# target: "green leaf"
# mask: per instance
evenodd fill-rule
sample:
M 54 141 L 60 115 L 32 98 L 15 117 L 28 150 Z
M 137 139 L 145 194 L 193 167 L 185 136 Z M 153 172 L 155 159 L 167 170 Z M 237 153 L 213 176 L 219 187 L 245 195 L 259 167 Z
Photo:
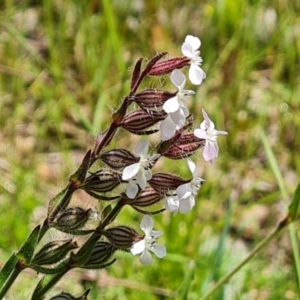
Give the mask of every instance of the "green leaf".
M 13 253 L 4 265 L 0 272 L 0 287 L 2 287 L 3 286 L 5 282 L 12 273 L 15 268 L 16 265 L 18 261 L 18 258 L 15 253 Z
M 19 259 L 23 260 L 28 264 L 31 260 L 36 247 L 39 239 L 40 229 L 40 225 L 38 225 L 31 233 L 27 240 L 24 243 L 18 251 L 16 255 Z
M 67 186 L 67 187 L 62 190 L 62 191 L 49 201 L 48 210 L 48 218 L 53 212 L 55 208 L 57 211 L 58 212 L 66 207 L 69 203 L 71 199 L 73 192 L 70 188 L 70 185 Z M 55 215 L 52 217 L 55 217 L 56 213 Z
M 189 265 L 186 269 L 184 278 L 181 286 L 179 290 L 179 295 L 178 293 L 177 299 L 184 300 L 188 299 L 188 294 L 191 284 L 194 279 L 195 273 L 195 262 L 193 261 L 191 261 Z
M 83 183 L 85 179 L 87 172 L 90 166 L 91 156 L 91 150 L 89 150 L 86 154 L 80 166 L 76 172 L 70 176 L 69 181 L 71 182 L 75 182 L 79 185 Z
M 298 217 L 300 216 L 299 213 L 300 194 L 300 182 L 297 187 L 293 196 L 292 202 L 290 204 L 288 208 L 288 213 L 289 221 L 292 222 Z
M 67 260 L 61 263 L 57 266 L 50 268 L 48 268 L 33 264 L 30 265 L 30 268 L 34 270 L 39 273 L 50 275 L 52 275 L 60 273 L 65 273 L 66 270 L 68 270 L 68 266 L 66 262 L 69 260 Z

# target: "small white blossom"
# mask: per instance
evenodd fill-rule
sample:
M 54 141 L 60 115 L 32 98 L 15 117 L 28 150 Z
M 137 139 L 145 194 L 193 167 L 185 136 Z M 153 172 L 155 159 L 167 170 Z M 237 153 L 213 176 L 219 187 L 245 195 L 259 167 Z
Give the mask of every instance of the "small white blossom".
M 156 243 L 156 239 L 163 234 L 161 231 L 156 231 L 152 230 L 153 228 L 153 220 L 150 216 L 146 215 L 145 215 L 142 220 L 140 226 L 143 231 L 145 235 L 144 239 L 139 241 L 132 246 L 131 249 L 131 253 L 134 255 L 141 254 L 139 261 L 144 265 L 150 265 L 152 262 L 152 257 L 149 251 L 151 251 L 159 258 L 166 256 L 166 249 L 164 245 Z
M 202 108 L 202 112 L 204 119 L 204 120 L 200 125 L 200 129 L 195 129 L 194 131 L 194 135 L 199 138 L 201 139 L 205 139 L 205 144 L 203 152 L 203 157 L 205 161 L 209 161 L 212 163 L 217 156 L 218 158 L 218 154 L 219 148 L 217 143 L 217 139 L 218 135 L 225 135 L 229 134 L 225 131 L 219 131 L 215 129 L 215 125 L 214 124 L 209 118 L 206 112 Z
M 185 184 L 179 186 L 176 190 L 176 194 L 168 197 L 166 197 L 166 209 L 172 212 L 177 213 L 178 211 L 183 214 L 188 213 L 195 205 L 195 197 L 197 194 L 202 182 L 205 180 L 199 177 L 198 176 L 198 170 L 196 167 L 195 163 L 188 159 L 187 162 L 190 170 L 193 176 L 192 180 Z
M 181 50 L 184 56 L 191 59 L 191 63 L 189 71 L 189 78 L 193 84 L 198 85 L 200 85 L 205 77 L 206 79 L 206 75 L 205 73 L 200 66 L 202 62 L 202 58 L 200 57 L 200 53 L 199 49 L 201 45 L 201 43 L 200 38 L 189 35 L 185 38 L 185 41 L 182 46 Z
M 171 82 L 177 87 L 178 91 L 175 97 L 170 98 L 164 103 L 163 107 L 164 111 L 168 114 L 167 118 L 162 122 L 160 126 L 161 134 L 161 140 L 164 141 L 169 139 L 174 136 L 176 130 L 180 128 L 185 124 L 186 118 L 189 114 L 189 111 L 185 102 L 187 96 L 194 94 L 194 91 L 188 90 L 183 90 L 186 82 L 186 78 L 183 73 L 179 69 L 174 69 L 171 75 Z
M 149 181 L 152 177 L 151 168 L 152 166 L 160 155 L 159 154 L 151 155 L 153 156 L 148 155 L 148 151 L 149 143 L 148 141 L 142 140 L 137 145 L 135 151 L 140 158 L 139 162 L 128 166 L 124 168 L 122 175 L 122 179 L 129 182 L 126 191 L 126 195 L 131 199 L 135 198 L 138 192 L 138 186 L 143 190 L 146 186 L 147 181 Z

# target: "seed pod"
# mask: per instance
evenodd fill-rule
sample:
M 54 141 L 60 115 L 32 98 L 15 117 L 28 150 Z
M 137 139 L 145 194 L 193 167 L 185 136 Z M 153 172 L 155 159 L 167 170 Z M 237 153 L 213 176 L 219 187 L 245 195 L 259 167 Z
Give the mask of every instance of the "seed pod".
M 151 187 L 147 187 L 139 193 L 137 197 L 134 199 L 128 199 L 128 202 L 125 204 L 135 207 L 135 206 L 140 207 L 147 207 L 155 204 L 159 202 L 163 197 L 161 194 L 156 191 Z
M 142 109 L 147 110 L 145 111 L 152 110 L 159 111 L 165 102 L 176 95 L 176 91 L 175 93 L 166 92 L 168 91 L 149 89 L 147 89 L 143 91 L 143 92 L 135 94 L 136 95 L 130 97 L 130 101 L 131 100 L 137 103 Z
M 136 157 L 127 150 L 125 149 L 114 149 L 100 155 L 101 160 L 109 166 L 114 169 L 122 169 L 127 166 L 138 162 L 139 158 Z
M 121 183 L 121 175 L 118 173 L 112 170 L 107 169 L 107 170 L 102 169 L 98 171 L 89 175 L 85 181 L 84 185 L 81 188 L 87 191 L 90 191 L 103 193 L 111 191 Z
M 85 210 L 80 207 L 75 207 L 71 208 L 68 208 L 58 213 L 52 223 L 51 221 L 51 226 L 56 227 L 54 228 L 60 229 L 60 227 L 63 231 L 70 230 L 70 231 L 78 229 L 84 226 L 89 219 L 93 219 L 93 218 L 95 214 L 95 210 L 91 208 L 86 210 Z
M 141 109 L 142 110 L 136 110 L 126 115 L 121 125 L 124 129 L 134 134 L 141 135 L 154 133 L 158 131 L 158 129 L 148 130 L 149 131 L 145 130 L 155 125 L 156 123 L 165 119 L 166 115 L 163 111 L 159 112 L 155 111 L 151 111 L 151 115 L 145 111 Z
M 73 239 L 67 239 L 63 240 L 53 241 L 48 243 L 44 246 L 42 248 L 33 258 L 31 262 L 33 264 L 40 265 L 44 265 L 53 264 L 57 263 L 66 257 L 67 254 L 70 250 L 75 249 L 79 247 L 77 241 L 73 241 Z
M 78 297 L 75 297 L 68 293 L 62 292 L 62 293 L 55 296 L 50 299 L 51 300 L 87 300 L 87 297 L 90 291 L 90 289 L 88 289 L 83 295 L 77 298 Z
M 194 154 L 196 150 L 205 145 L 205 141 L 196 137 L 195 137 L 193 133 L 189 133 L 185 134 L 182 134 L 179 138 L 175 140 L 174 144 L 171 144 L 165 151 L 163 143 L 161 144 L 159 149 L 158 151 L 161 155 L 174 160 L 188 157 Z
M 90 269 L 97 269 L 102 268 L 102 267 L 112 255 L 116 250 L 112 244 L 108 242 L 100 241 L 101 242 L 97 242 L 89 259 L 86 263 L 85 263 L 83 268 Z
M 126 226 L 116 226 L 118 227 L 110 228 L 102 232 L 103 235 L 112 243 L 115 248 L 120 249 L 127 249 L 131 247 L 133 243 L 139 235 L 134 229 Z
M 188 182 L 189 182 L 189 180 L 185 180 L 177 176 L 169 174 L 163 173 L 157 173 L 152 176 L 152 178 L 148 182 L 153 189 L 154 189 L 161 194 L 165 194 L 169 192 L 169 191 L 176 190 L 178 186 L 179 186 Z
M 190 63 L 190 59 L 186 57 L 178 57 L 174 58 L 168 59 L 167 60 L 156 63 L 151 69 L 151 71 L 147 74 L 153 76 L 158 76 L 165 75 L 170 73 L 174 70 L 177 69 L 181 69 L 181 68 L 189 65 Z

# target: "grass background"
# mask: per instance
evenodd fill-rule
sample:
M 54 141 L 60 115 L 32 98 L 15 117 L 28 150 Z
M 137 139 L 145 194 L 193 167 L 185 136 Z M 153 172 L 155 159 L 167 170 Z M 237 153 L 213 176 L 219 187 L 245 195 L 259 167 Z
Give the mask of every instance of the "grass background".
M 200 110 L 204 107 L 218 128 L 229 131 L 229 136 L 219 138 L 220 156 L 212 166 L 205 163 L 198 152 L 195 158 L 202 176 L 206 181 L 200 191 L 196 207 L 190 214 L 173 217 L 166 213 L 155 218 L 156 229 L 165 231 L 161 241 L 167 246 L 168 256 L 162 260 L 156 259 L 150 268 L 141 266 L 136 257 L 118 254 L 118 262 L 108 269 L 98 272 L 74 271 L 63 280 L 57 290 L 71 291 L 78 295 L 86 288 L 93 287 L 90 299 L 186 299 L 198 299 L 211 284 L 234 267 L 276 224 L 284 214 L 294 189 L 299 180 L 300 118 L 299 109 L 300 83 L 300 2 L 296 0 L 200 1 L 118 1 L 6 0 L 0 2 L 0 243 L 0 264 L 23 242 L 34 225 L 45 218 L 47 202 L 66 184 L 68 177 L 80 162 L 86 150 L 92 147 L 94 137 L 108 126 L 111 112 L 115 110 L 129 90 L 129 79 L 134 62 L 140 57 L 150 57 L 161 51 L 169 51 L 171 56 L 180 55 L 180 47 L 187 33 L 197 36 L 202 40 L 201 53 L 207 78 L 197 90 L 190 109 L 195 113 L 195 125 L 201 122 Z M 289 233 L 285 231 L 237 274 L 211 299 L 299 299 L 299 288 Z M 10 299 L 27 299 L 33 286 L 38 282 L 36 273 L 26 272 L 10 292 Z M 128 210 L 119 218 L 118 223 L 137 227 L 141 216 Z M 130 147 L 137 141 L 136 137 L 119 135 L 119 146 Z M 93 202 L 87 195 L 78 194 L 75 200 L 87 206 Z M 160 87 L 170 85 L 167 77 L 165 81 L 149 81 L 147 86 Z M 167 162 L 165 166 L 175 173 L 183 166 L 179 161 L 177 166 Z M 272 153 L 275 159 L 271 165 Z

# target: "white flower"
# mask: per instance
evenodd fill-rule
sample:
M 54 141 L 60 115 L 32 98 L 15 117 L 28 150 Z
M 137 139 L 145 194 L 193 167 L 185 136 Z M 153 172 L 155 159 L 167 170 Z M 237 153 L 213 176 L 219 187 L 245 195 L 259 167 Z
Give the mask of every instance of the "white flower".
M 122 179 L 129 182 L 126 191 L 126 195 L 131 199 L 135 198 L 138 192 L 138 185 L 141 189 L 145 189 L 147 181 L 149 181 L 152 177 L 151 168 L 157 159 L 161 155 L 157 154 L 151 156 L 147 154 L 148 152 L 149 142 L 142 139 L 137 145 L 135 151 L 140 158 L 139 162 L 128 166 L 123 169 Z
M 181 50 L 184 56 L 191 59 L 191 63 L 189 71 L 189 78 L 193 84 L 198 85 L 200 85 L 205 77 L 206 79 L 206 75 L 205 73 L 199 66 L 201 65 L 202 59 L 200 56 L 200 51 L 198 50 L 201 46 L 201 42 L 199 38 L 189 35 L 185 38 L 185 41 L 182 46 Z
M 145 235 L 144 239 L 139 241 L 131 246 L 131 251 L 132 255 L 141 254 L 139 261 L 144 265 L 150 265 L 152 262 L 152 257 L 149 251 L 150 250 L 151 251 L 159 258 L 166 256 L 166 249 L 164 245 L 156 243 L 156 239 L 163 234 L 161 231 L 156 231 L 152 230 L 153 228 L 153 220 L 150 216 L 146 215 L 145 215 L 142 220 L 140 226 L 143 231 Z
M 177 213 L 178 211 L 183 214 L 188 213 L 195 205 L 195 197 L 201 185 L 204 180 L 198 176 L 198 170 L 196 167 L 195 163 L 188 159 L 187 162 L 190 170 L 193 176 L 192 180 L 186 184 L 180 185 L 176 190 L 176 194 L 168 197 L 166 197 L 166 209 L 172 212 Z
M 199 138 L 202 139 L 206 139 L 205 144 L 203 152 L 203 156 L 206 162 L 207 161 L 213 162 L 216 157 L 218 157 L 218 153 L 219 149 L 217 142 L 217 139 L 218 135 L 225 135 L 229 134 L 225 131 L 221 131 L 215 130 L 215 126 L 214 124 L 209 118 L 206 112 L 202 108 L 202 112 L 204 119 L 204 120 L 200 125 L 200 129 L 195 129 L 194 131 L 194 135 Z
M 186 82 L 186 78 L 183 73 L 179 69 L 174 69 L 171 75 L 171 81 L 178 89 L 176 96 L 169 99 L 164 103 L 163 107 L 164 111 L 168 114 L 167 118 L 162 122 L 160 126 L 161 134 L 161 140 L 164 141 L 169 139 L 174 136 L 176 130 L 180 128 L 184 125 L 186 118 L 189 114 L 189 111 L 186 105 L 185 101 L 187 96 L 194 94 L 194 91 L 188 90 L 183 90 Z

